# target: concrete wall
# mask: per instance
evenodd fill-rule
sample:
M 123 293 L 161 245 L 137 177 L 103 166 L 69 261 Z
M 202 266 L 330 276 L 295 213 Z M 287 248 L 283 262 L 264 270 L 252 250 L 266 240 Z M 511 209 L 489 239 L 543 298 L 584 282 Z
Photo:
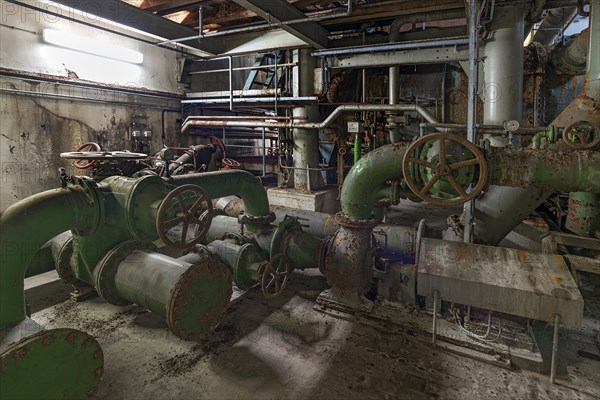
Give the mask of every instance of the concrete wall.
M 69 172 L 78 174 L 58 153 L 74 150 L 85 141 L 95 141 L 108 150 L 131 150 L 131 143 L 125 140 L 134 113 L 147 115 L 152 134 L 151 153 L 158 150 L 163 146 L 161 110 L 166 109 L 177 109 L 180 104 L 176 96 L 183 93 L 177 80 L 178 62 L 177 53 L 55 17 L 0 1 L 0 67 L 2 71 L 0 82 L 0 157 L 1 171 L 0 210 L 21 199 L 44 190 L 58 187 L 58 167 L 67 167 Z M 134 49 L 144 54 L 143 64 L 137 65 L 65 49 L 42 42 L 42 32 L 44 28 L 63 30 Z M 180 140 L 176 123 L 177 113 L 167 112 L 165 116 L 166 137 L 164 143 L 168 145 L 187 145 L 190 139 Z M 8 77 L 4 73 L 21 71 L 30 77 L 51 78 L 68 80 L 69 84 L 58 84 Z M 80 82 L 101 84 L 100 88 L 78 88 Z M 133 95 L 123 92 L 124 87 L 149 94 Z M 96 22 L 92 16 L 83 16 L 90 22 Z M 48 8 L 56 12 L 56 7 Z

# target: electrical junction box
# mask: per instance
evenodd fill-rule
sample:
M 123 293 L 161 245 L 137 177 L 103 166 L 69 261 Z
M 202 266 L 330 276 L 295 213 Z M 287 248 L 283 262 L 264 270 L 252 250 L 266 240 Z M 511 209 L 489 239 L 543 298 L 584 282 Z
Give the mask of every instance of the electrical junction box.
M 363 123 L 359 122 L 348 122 L 347 126 L 348 128 L 348 132 L 351 133 L 360 133 L 364 131 Z

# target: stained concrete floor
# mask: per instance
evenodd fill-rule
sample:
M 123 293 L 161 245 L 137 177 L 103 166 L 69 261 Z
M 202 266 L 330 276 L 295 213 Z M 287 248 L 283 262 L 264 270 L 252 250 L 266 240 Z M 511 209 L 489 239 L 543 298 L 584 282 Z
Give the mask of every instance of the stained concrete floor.
M 97 298 L 79 303 L 69 300 L 34 314 L 32 318 L 48 328 L 71 327 L 85 331 L 96 337 L 104 350 L 105 373 L 97 394 L 98 399 L 338 399 L 600 399 L 600 345 L 597 338 L 600 325 L 600 292 L 586 280 L 586 318 L 582 328 L 575 330 L 562 329 L 559 353 L 559 385 L 550 385 L 547 375 L 524 370 L 508 370 L 433 348 L 428 334 L 377 321 L 371 321 L 343 314 L 333 316 L 314 307 L 316 297 L 326 286 L 324 278 L 315 274 L 293 274 L 289 288 L 282 297 L 274 301 L 265 301 L 258 290 L 238 293 L 221 325 L 200 342 L 184 342 L 168 332 L 164 319 L 137 306 L 117 307 L 109 305 Z M 547 357 L 552 329 L 550 325 L 542 324 L 535 327 L 541 334 L 540 346 Z

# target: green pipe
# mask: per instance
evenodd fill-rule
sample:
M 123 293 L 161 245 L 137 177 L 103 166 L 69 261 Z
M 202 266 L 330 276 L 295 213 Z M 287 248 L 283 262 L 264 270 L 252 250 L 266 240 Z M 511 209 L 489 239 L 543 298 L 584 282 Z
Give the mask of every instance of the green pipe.
M 171 177 L 166 183 L 178 186 L 186 184 L 193 184 L 201 186 L 209 193 L 210 197 L 214 199 L 230 195 L 239 195 L 244 201 L 244 208 L 246 213 L 250 216 L 260 217 L 269 215 L 269 204 L 267 194 L 260 180 L 249 172 L 241 170 L 228 170 L 224 171 L 218 171 L 199 174 L 191 174 Z
M 72 236 L 71 232 L 63 232 L 44 244 L 35 254 L 28 265 L 25 277 L 26 278 L 34 276 L 54 270 L 57 257 L 60 250 L 68 240 L 70 240 Z
M 533 136 L 532 141 L 532 149 L 539 149 L 541 145 L 542 138 L 546 138 L 547 142 L 550 144 L 555 143 L 558 137 L 556 126 L 552 125 L 549 125 L 547 130 L 539 132 Z
M 321 245 L 322 245 L 323 240 L 301 231 L 293 231 L 288 233 L 288 237 L 285 241 L 285 255 L 289 262 L 291 267 L 302 270 L 308 268 L 314 268 L 319 266 L 320 262 L 319 258 Z
M 203 258 L 192 264 L 155 252 L 144 250 L 134 250 L 120 261 L 114 274 L 114 287 L 116 295 L 128 301 L 142 306 L 166 318 L 169 328 L 174 335 L 186 340 L 197 340 L 217 325 L 222 319 L 228 306 L 232 292 L 231 274 L 224 265 L 207 257 Z
M 496 148 L 491 148 L 488 154 L 487 160 L 490 172 L 489 183 L 493 185 L 546 189 L 554 191 L 571 192 L 578 192 L 583 191 L 587 192 L 600 193 L 600 152 L 584 151 L 569 151 L 549 149 L 543 150 Z
M 12 326 L 25 319 L 24 279 L 27 267 L 36 252 L 43 244 L 57 235 L 70 229 L 81 230 L 94 230 L 99 224 L 101 217 L 100 209 L 89 196 L 90 191 L 86 192 L 79 186 L 62 189 L 54 189 L 31 196 L 12 205 L 0 214 L 0 246 L 1 250 L 0 275 L 0 329 L 8 326 Z
M 565 228 L 578 235 L 585 236 L 594 237 L 595 233 L 600 231 L 600 193 L 576 192 L 572 192 L 569 197 L 568 213 L 565 223 Z
M 362 147 L 361 138 L 359 133 L 355 133 L 354 148 L 354 164 L 358 163 L 361 157 L 361 153 Z
M 340 200 L 342 211 L 348 218 L 356 220 L 363 220 L 371 218 L 373 206 L 377 201 L 381 200 L 381 195 L 387 187 L 386 182 L 393 179 L 397 179 L 402 177 L 402 161 L 406 148 L 398 144 L 394 144 L 380 147 L 370 152 L 357 163 L 353 166 L 343 184 Z M 391 198 L 393 203 L 397 199 Z

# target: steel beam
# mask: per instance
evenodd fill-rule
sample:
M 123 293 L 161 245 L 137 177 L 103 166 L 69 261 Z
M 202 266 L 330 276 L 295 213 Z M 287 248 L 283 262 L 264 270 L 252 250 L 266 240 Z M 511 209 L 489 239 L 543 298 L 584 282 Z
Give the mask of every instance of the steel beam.
M 335 56 L 328 59 L 328 66 L 331 68 L 350 68 L 373 67 L 382 67 L 394 65 L 419 64 L 430 64 L 465 61 L 469 60 L 469 53 L 468 48 L 460 49 L 453 47 L 441 47 L 439 48 L 433 48 L 376 53 Z
M 100 1 L 92 0 L 56 0 L 54 3 L 60 4 L 83 12 L 90 19 L 94 16 L 109 20 L 169 40 L 192 36 L 198 34 L 197 30 L 183 26 L 177 23 L 128 4 L 119 0 L 104 0 Z M 203 51 L 214 55 L 219 53 L 222 47 L 221 40 L 215 38 L 211 39 L 206 38 L 200 41 L 192 41 L 186 42 L 187 45 L 197 48 Z
M 309 18 L 303 12 L 286 1 L 280 0 L 232 0 L 237 4 L 255 13 L 259 16 L 268 21 L 275 19 L 281 21 L 293 20 L 305 18 Z M 328 41 L 328 31 L 315 22 L 303 22 L 298 24 L 288 25 L 283 25 L 282 29 L 301 39 L 310 45 L 319 49 L 327 47 Z

